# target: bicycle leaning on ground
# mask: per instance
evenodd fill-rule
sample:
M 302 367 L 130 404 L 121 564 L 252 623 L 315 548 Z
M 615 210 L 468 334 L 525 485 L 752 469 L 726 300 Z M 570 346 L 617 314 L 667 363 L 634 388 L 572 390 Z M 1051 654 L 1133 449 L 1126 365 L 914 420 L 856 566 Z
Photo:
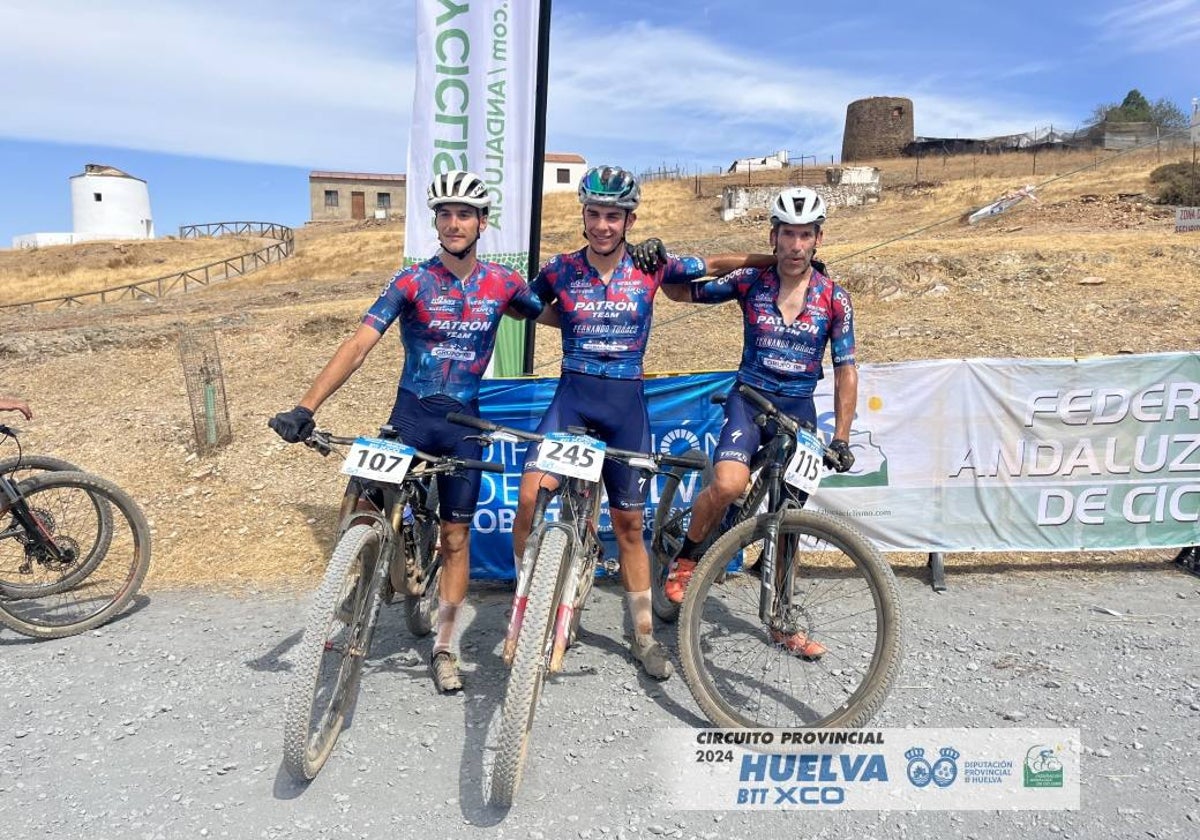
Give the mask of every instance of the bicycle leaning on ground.
M 71 463 L 44 456 L 27 456 L 19 452 L 18 456 L 0 461 L 0 624 L 33 638 L 60 638 L 91 630 L 114 618 L 134 598 L 150 566 L 149 526 L 135 502 L 112 482 L 78 470 Z M 17 432 L 0 424 L 0 437 L 17 442 Z
M 617 459 L 649 476 L 662 472 L 664 467 L 703 470 L 708 464 L 707 458 L 695 450 L 681 456 L 659 453 L 643 453 L 610 448 L 581 429 L 542 435 L 499 425 L 476 417 L 451 413 L 448 420 L 483 431 L 481 443 L 528 441 L 540 445 L 537 468 L 560 478 L 557 488 L 540 487 L 533 517 L 534 525 L 522 559 L 502 656 L 511 667 L 502 707 L 497 749 L 490 780 L 490 802 L 501 807 L 511 805 L 520 784 L 536 706 L 546 675 L 561 670 L 564 652 L 576 639 L 581 613 L 593 584 L 597 566 L 606 563 L 598 532 L 601 469 L 605 458 Z M 548 519 L 547 512 L 555 497 L 561 503 L 557 520 Z
M 684 678 L 704 714 L 717 726 L 761 728 L 860 727 L 880 709 L 899 671 L 902 655 L 902 612 L 895 576 L 872 543 L 843 517 L 803 507 L 820 482 L 825 448 L 811 426 L 802 426 L 749 386 L 741 384 L 738 389 L 760 412 L 754 420 L 763 429 L 775 428 L 749 464 L 754 477 L 744 497 L 730 506 L 717 532 L 721 534 L 704 554 L 689 582 L 679 614 L 679 649 Z M 664 552 L 681 540 L 686 528 L 687 508 L 675 503 L 681 477 L 668 475 L 653 536 L 657 571 L 654 588 L 661 589 Z M 740 557 L 742 570 L 731 572 Z
M 439 516 L 436 476 L 476 469 L 503 473 L 502 464 L 430 455 L 399 443 L 392 427 L 384 426 L 377 437 L 339 437 L 325 431 L 314 431 L 304 444 L 327 456 L 335 445 L 351 446 L 341 470 L 354 476 L 341 503 L 337 541 L 322 582 L 313 597 L 303 635 L 298 645 L 292 682 L 285 702 L 284 767 L 297 781 L 314 779 L 331 753 L 356 698 L 362 668 L 370 647 L 381 605 L 403 594 L 407 627 L 417 637 L 431 633 L 436 614 L 442 558 L 438 548 Z

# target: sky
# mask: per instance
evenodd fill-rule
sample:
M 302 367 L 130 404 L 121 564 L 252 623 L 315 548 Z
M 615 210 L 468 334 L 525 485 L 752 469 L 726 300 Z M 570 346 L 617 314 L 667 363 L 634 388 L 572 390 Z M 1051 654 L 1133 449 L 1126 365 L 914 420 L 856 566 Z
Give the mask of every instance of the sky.
M 711 173 L 736 158 L 784 150 L 825 162 L 838 157 L 847 104 L 870 95 L 911 98 L 917 135 L 981 137 L 1084 124 L 1099 103 L 1117 103 L 1134 87 L 1152 101 L 1167 98 L 1188 113 L 1200 89 L 1195 57 L 1200 46 L 1200 0 L 1013 0 L 997 4 L 863 0 L 846 6 L 755 0 L 553 0 L 546 150 L 579 153 L 592 163 L 612 162 L 636 171 L 661 165 Z M 261 220 L 300 226 L 308 216 L 308 171 L 403 172 L 413 89 L 414 0 L 292 0 L 277 5 L 236 0 L 5 0 L 0 5 L 0 248 L 16 234 L 71 230 L 69 179 L 88 163 L 109 164 L 148 181 L 157 232 L 173 233 L 180 224 L 227 220 Z M 457 0 L 490 7 L 501 0 Z

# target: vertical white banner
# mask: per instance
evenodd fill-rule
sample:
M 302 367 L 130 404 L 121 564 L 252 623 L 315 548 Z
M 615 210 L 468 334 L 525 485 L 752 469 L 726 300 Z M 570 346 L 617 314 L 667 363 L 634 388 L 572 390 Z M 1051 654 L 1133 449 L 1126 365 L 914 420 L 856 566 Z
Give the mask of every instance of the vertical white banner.
M 405 249 L 406 265 L 431 257 L 439 248 L 426 201 L 426 188 L 433 175 L 457 168 L 478 172 L 488 185 L 492 201 L 488 229 L 480 240 L 480 256 L 527 273 L 532 195 L 537 36 L 540 0 L 417 0 L 416 81 L 408 150 Z

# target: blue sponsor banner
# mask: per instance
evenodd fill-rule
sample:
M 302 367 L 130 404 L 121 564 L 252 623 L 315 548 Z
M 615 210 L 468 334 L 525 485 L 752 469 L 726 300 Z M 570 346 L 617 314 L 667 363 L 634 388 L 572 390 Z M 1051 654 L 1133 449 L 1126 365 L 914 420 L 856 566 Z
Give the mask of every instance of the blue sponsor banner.
M 697 448 L 712 456 L 723 420 L 723 410 L 711 402 L 712 395 L 727 392 L 733 383 L 733 371 L 647 378 L 645 385 L 651 422 L 652 450 L 679 454 Z M 483 473 L 479 501 L 473 522 L 471 576 L 477 579 L 511 580 L 514 576 L 511 532 L 517 504 L 521 472 L 528 444 L 497 443 L 484 450 L 484 459 L 505 463 L 505 474 Z M 480 393 L 481 414 L 492 422 L 532 431 L 547 410 L 558 383 L 557 378 L 484 380 Z M 615 559 L 617 552 L 605 501 L 601 514 L 600 529 L 608 557 Z M 657 478 L 650 485 L 646 508 L 646 534 L 648 538 L 663 479 Z M 684 502 L 692 501 L 688 496 L 700 487 L 697 476 L 683 485 L 680 492 Z

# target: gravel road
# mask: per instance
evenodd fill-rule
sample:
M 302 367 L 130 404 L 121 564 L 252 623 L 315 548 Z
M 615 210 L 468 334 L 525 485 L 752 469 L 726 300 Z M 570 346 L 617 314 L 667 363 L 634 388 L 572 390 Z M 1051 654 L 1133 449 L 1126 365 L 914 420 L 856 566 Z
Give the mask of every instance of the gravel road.
M 1200 831 L 1200 752 L 1195 737 L 1200 715 L 1200 581 L 1170 565 L 1111 561 L 1095 566 L 1049 563 L 1033 571 L 949 568 L 949 590 L 938 595 L 914 574 L 900 580 L 910 624 L 904 672 L 876 724 L 886 727 L 1078 727 L 1082 734 L 1082 809 L 1075 812 L 911 812 L 735 813 L 659 811 L 644 795 L 649 779 L 668 770 L 653 766 L 644 746 L 658 728 L 704 725 L 680 677 L 661 684 L 640 678 L 624 652 L 622 602 L 617 587 L 598 586 L 584 616 L 582 641 L 544 692 L 519 803 L 507 813 L 487 808 L 482 797 L 483 744 L 504 691 L 498 651 L 508 597 L 501 589 L 476 588 L 465 650 L 467 691 L 458 697 L 437 698 L 425 670 L 429 643 L 408 637 L 399 608 L 388 609 L 365 673 L 356 716 L 320 777 L 305 788 L 291 783 L 280 769 L 281 712 L 308 596 L 277 591 L 236 597 L 202 591 L 151 592 L 116 623 L 76 638 L 36 643 L 0 630 L 0 820 L 6 840 L 46 837 L 129 838 L 443 838 L 474 837 L 481 827 L 497 837 L 567 838 L 700 837 L 881 838 L 912 837 L 1196 837 Z

